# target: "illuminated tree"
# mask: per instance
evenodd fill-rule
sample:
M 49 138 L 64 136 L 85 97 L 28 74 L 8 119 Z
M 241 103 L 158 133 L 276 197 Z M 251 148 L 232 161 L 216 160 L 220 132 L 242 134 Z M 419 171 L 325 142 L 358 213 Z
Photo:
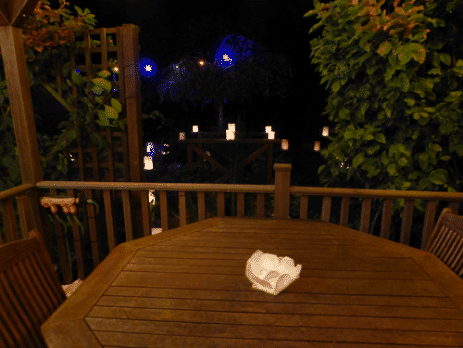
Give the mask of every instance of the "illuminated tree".
M 186 58 L 166 69 L 158 87 L 161 100 L 168 100 L 176 102 L 182 102 L 185 107 L 187 102 L 199 102 L 204 106 L 212 101 L 218 114 L 218 122 L 219 130 L 223 130 L 223 102 L 237 102 L 243 104 L 250 103 L 252 98 L 260 96 L 286 98 L 290 90 L 292 73 L 289 63 L 284 56 L 266 52 L 260 45 L 237 34 L 234 34 L 220 40 L 214 49 L 212 62 L 201 55 Z

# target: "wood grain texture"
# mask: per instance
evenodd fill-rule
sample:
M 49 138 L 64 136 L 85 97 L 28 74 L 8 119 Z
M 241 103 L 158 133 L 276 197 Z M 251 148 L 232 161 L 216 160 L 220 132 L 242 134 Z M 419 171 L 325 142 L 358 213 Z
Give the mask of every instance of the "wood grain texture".
M 163 233 L 121 244 L 108 257 L 42 327 L 43 334 L 53 347 L 66 347 L 73 342 L 72 337 L 88 338 L 88 347 L 180 347 L 345 347 L 463 347 L 463 284 L 461 279 L 430 253 L 344 227 L 324 222 L 241 218 L 208 219 Z M 300 277 L 276 297 L 254 289 L 245 275 L 246 260 L 257 250 L 293 258 L 296 264 L 303 264 Z

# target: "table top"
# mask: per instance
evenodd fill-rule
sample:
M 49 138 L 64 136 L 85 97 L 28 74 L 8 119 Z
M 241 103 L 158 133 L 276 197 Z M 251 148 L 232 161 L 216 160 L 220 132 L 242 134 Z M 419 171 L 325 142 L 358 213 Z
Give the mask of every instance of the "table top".
M 42 332 L 49 347 L 233 347 L 297 347 L 382 348 L 463 347 L 463 281 L 432 254 L 331 223 L 316 221 L 229 218 L 213 218 L 119 245 L 108 256 L 42 326 Z M 289 257 L 302 266 L 301 276 L 276 296 L 252 289 L 252 285 L 245 275 L 246 262 L 256 250 Z

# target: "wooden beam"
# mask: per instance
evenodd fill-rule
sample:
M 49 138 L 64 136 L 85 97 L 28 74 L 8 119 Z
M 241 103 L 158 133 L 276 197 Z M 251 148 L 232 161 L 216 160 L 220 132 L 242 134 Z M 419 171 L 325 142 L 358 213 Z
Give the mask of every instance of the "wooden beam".
M 2 26 L 0 29 L 0 45 L 8 89 L 15 136 L 18 150 L 18 156 L 22 180 L 22 184 L 34 184 L 42 180 L 42 171 L 38 146 L 37 136 L 31 97 L 27 67 L 22 37 L 22 29 L 15 28 L 10 26 Z M 51 252 L 50 237 L 44 233 L 40 212 L 38 192 L 34 189 L 31 193 L 31 213 L 36 223 L 37 228 L 44 238 Z

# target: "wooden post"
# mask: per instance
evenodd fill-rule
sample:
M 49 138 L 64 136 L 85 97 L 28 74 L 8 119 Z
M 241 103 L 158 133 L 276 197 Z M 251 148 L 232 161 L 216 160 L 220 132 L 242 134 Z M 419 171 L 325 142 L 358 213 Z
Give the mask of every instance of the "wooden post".
M 131 182 L 144 182 L 143 149 L 142 115 L 141 104 L 140 75 L 139 70 L 139 50 L 138 39 L 139 27 L 132 24 L 122 24 L 123 40 L 123 75 L 125 91 L 128 143 L 130 179 Z M 142 235 L 146 236 L 151 234 L 149 222 L 149 205 L 147 192 L 139 191 L 131 191 L 131 210 L 133 213 L 133 225 L 134 237 Z
M 274 209 L 274 219 L 289 219 L 290 192 L 290 188 L 291 164 L 276 163 L 274 164 L 275 176 L 275 186 Z
M 28 73 L 22 37 L 22 29 L 9 26 L 0 26 L 0 43 L 9 96 L 15 136 L 18 150 L 18 156 L 22 180 L 22 184 L 34 184 L 42 180 L 42 171 L 38 146 L 36 129 L 30 91 Z M 31 203 L 31 213 L 37 228 L 42 235 L 50 251 L 52 250 L 48 233 L 44 233 L 43 223 L 42 219 L 46 219 L 46 215 L 41 213 L 39 205 L 39 192 L 35 189 L 30 193 Z

